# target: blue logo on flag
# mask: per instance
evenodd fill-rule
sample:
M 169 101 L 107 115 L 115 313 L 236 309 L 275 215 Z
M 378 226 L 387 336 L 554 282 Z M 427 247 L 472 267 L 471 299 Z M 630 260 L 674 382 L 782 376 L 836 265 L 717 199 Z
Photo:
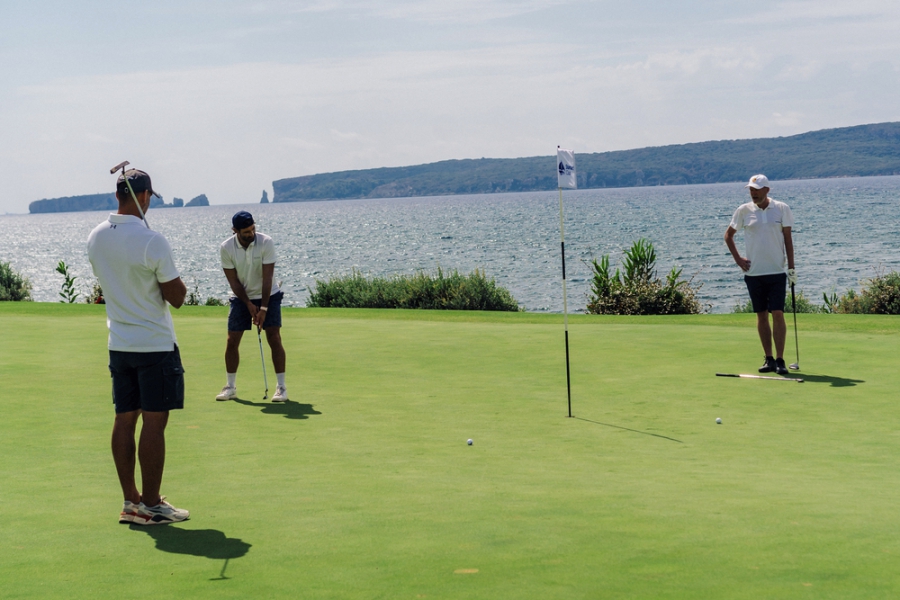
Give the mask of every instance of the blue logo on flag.
M 558 168 L 559 174 L 561 176 L 567 175 L 574 172 L 574 165 L 568 165 L 561 161 L 560 160 Z

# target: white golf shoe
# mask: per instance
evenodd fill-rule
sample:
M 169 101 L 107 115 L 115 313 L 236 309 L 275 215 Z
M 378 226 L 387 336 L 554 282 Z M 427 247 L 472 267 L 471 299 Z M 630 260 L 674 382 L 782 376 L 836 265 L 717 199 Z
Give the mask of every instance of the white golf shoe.
M 276 391 L 272 397 L 272 402 L 285 402 L 289 400 L 288 394 L 285 386 L 280 385 L 276 387 Z
M 238 397 L 237 396 L 236 387 L 226 386 L 222 390 L 216 397 L 216 401 L 221 401 L 230 400 Z

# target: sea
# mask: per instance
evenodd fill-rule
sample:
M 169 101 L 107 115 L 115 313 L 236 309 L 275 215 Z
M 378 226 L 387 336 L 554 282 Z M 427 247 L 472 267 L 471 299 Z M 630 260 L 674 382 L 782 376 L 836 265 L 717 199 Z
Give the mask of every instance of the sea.
M 189 290 L 224 300 L 231 295 L 220 265 L 218 245 L 231 235 L 231 215 L 243 209 L 254 214 L 258 230 L 272 236 L 277 248 L 276 279 L 281 281 L 287 306 L 304 307 L 317 282 L 357 272 L 369 277 L 459 271 L 481 270 L 508 290 L 527 312 L 563 312 L 559 191 L 521 193 L 235 205 L 150 210 L 147 216 L 152 228 L 164 234 L 172 246 L 176 264 Z M 674 265 L 699 289 L 698 297 L 710 313 L 727 313 L 748 298 L 742 275 L 722 240 L 735 208 L 751 199 L 742 183 L 562 191 L 569 312 L 583 312 L 589 299 L 594 260 L 609 254 L 611 265 L 618 266 L 625 250 L 642 237 L 656 248 L 658 276 L 664 277 Z M 796 219 L 793 231 L 799 291 L 819 304 L 823 295 L 860 289 L 867 278 L 900 268 L 900 176 L 774 181 L 770 197 L 789 203 Z M 85 296 L 95 282 L 85 250 L 88 233 L 107 216 L 105 212 L 64 213 L 0 216 L 0 225 L 8 236 L 0 251 L 0 259 L 31 280 L 34 301 L 58 302 L 63 278 L 55 269 L 60 260 L 68 265 L 78 291 Z M 743 234 L 737 234 L 738 247 L 743 248 Z

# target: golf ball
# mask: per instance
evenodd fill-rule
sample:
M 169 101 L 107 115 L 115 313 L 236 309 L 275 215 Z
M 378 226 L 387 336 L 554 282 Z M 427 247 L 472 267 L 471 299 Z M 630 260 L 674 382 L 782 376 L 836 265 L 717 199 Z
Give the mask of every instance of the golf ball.
M 468 439 L 467 441 L 467 445 L 473 445 L 473 441 L 472 439 Z
M 722 419 L 720 418 L 716 418 L 716 422 L 717 424 L 721 424 L 722 423 Z

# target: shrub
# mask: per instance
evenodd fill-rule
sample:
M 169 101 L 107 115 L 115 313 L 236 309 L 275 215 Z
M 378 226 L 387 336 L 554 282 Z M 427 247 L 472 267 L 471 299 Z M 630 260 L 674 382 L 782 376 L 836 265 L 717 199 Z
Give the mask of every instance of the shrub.
M 0 301 L 31 301 L 31 285 L 30 281 L 13 270 L 10 263 L 0 262 Z
M 58 302 L 65 303 L 75 303 L 79 295 L 75 290 L 74 283 L 77 278 L 69 274 L 68 267 L 63 261 L 59 261 L 56 271 L 65 277 L 59 295 L 63 299 Z
M 519 311 L 518 305 L 507 289 L 497 286 L 494 278 L 488 279 L 483 271 L 476 270 L 468 275 L 461 275 L 455 270 L 447 276 L 439 267 L 435 276 L 420 272 L 414 275 L 397 275 L 390 278 L 377 277 L 368 279 L 355 269 L 350 275 L 329 280 L 318 280 L 307 301 L 308 307 L 438 309 L 457 310 Z
M 207 297 L 205 301 L 203 301 L 199 291 L 199 284 L 195 281 L 194 289 L 188 293 L 184 303 L 185 305 L 194 306 L 198 306 L 202 305 L 209 306 L 224 306 L 225 303 L 221 300 L 212 296 Z
M 591 293 L 586 310 L 593 314 L 645 315 L 687 314 L 697 314 L 704 311 L 696 296 L 701 286 L 693 287 L 690 280 L 681 279 L 682 270 L 674 266 L 663 281 L 656 276 L 656 252 L 651 242 L 643 238 L 636 241 L 625 253 L 622 264 L 623 272 L 618 269 L 610 276 L 609 255 L 603 255 L 599 263 L 595 258 L 592 262 L 594 272 Z
M 89 304 L 105 304 L 105 300 L 103 296 L 102 288 L 99 282 L 95 280 L 95 282 L 93 283 L 91 291 L 89 295 L 85 297 L 85 302 Z
M 877 276 L 864 281 L 864 287 L 858 294 L 852 289 L 839 298 L 834 294 L 829 298 L 827 294 L 823 294 L 827 312 L 854 314 L 883 314 L 896 315 L 900 314 L 900 273 L 893 271 L 885 275 Z

